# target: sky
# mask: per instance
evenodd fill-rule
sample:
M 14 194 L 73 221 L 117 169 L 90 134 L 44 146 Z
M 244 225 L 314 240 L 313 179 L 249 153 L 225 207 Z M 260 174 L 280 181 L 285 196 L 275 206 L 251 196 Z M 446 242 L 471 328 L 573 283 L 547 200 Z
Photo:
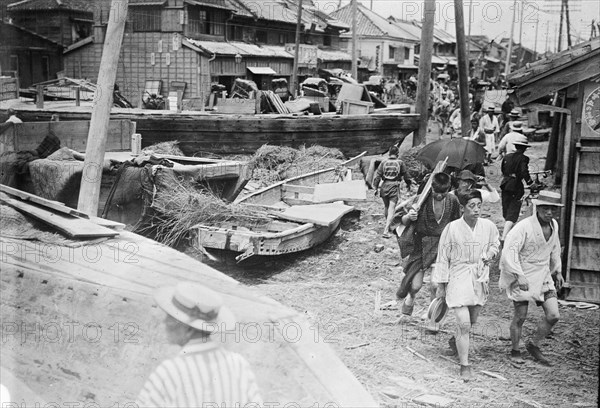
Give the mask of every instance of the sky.
M 560 15 L 560 0 L 537 0 L 531 1 L 517 0 L 513 40 L 539 52 L 550 51 L 555 51 L 558 43 L 558 38 Z M 471 4 L 471 35 L 477 35 L 484 34 L 497 41 L 504 37 L 510 37 L 515 0 L 462 0 L 465 20 L 465 35 L 469 32 L 469 4 Z M 569 0 L 571 33 L 574 45 L 575 41 L 574 35 L 580 35 L 585 40 L 589 40 L 591 19 L 600 20 L 600 0 Z M 391 15 L 407 20 L 422 20 L 423 0 L 365 0 L 359 2 L 386 18 Z M 454 1 L 450 0 L 436 1 L 436 26 L 455 34 L 454 17 Z M 315 0 L 319 7 L 328 12 L 335 10 L 340 2 L 339 0 Z M 566 48 L 565 28 L 563 28 L 563 43 L 562 50 Z M 342 0 L 341 6 L 348 4 L 349 0 Z

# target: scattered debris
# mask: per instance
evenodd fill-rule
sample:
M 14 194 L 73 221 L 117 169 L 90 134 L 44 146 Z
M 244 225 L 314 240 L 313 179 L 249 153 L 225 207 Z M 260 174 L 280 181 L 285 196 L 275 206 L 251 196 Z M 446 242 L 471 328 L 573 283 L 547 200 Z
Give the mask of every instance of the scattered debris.
M 350 350 L 363 347 L 370 345 L 370 342 L 366 342 L 364 343 L 358 344 L 345 347 L 346 350 Z
M 374 247 L 374 251 L 377 253 L 379 253 L 383 251 L 385 247 L 383 244 L 376 244 Z
M 480 372 L 490 377 L 499 379 L 504 381 L 508 381 L 506 378 L 501 375 L 488 371 L 484 370 L 480 370 Z
M 424 394 L 412 399 L 413 402 L 421 405 L 425 405 L 443 408 L 444 407 L 448 407 L 455 401 L 449 398 L 437 395 L 429 394 Z
M 424 360 L 425 361 L 430 362 L 430 360 L 421 354 L 414 350 L 408 346 L 405 346 L 406 349 L 416 356 Z

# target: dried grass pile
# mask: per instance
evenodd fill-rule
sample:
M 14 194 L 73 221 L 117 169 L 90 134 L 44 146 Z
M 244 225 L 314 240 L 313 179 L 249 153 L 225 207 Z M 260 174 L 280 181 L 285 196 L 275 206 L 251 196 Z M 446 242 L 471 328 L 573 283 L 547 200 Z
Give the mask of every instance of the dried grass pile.
M 319 170 L 338 166 L 344 159 L 344 155 L 339 149 L 333 148 L 329 148 L 316 145 L 306 148 L 294 149 L 289 147 L 281 146 L 263 145 L 255 154 L 251 160 L 254 164 L 253 180 L 263 186 L 267 186 L 285 179 Z
M 405 164 L 408 172 L 411 179 L 416 181 L 421 182 L 426 174 L 430 173 L 432 169 L 430 169 L 420 161 L 416 159 L 417 154 L 418 154 L 422 147 L 423 146 L 418 146 L 412 148 L 401 155 L 400 158 Z
M 213 226 L 220 226 L 224 223 L 235 221 L 237 226 L 254 227 L 272 222 L 266 213 L 250 209 L 246 206 L 226 203 L 212 192 L 201 189 L 191 181 L 185 180 L 176 180 L 176 181 L 158 190 L 152 203 L 152 209 L 156 212 L 151 224 L 148 228 L 152 228 L 157 240 L 162 243 L 171 246 L 176 246 L 186 238 L 191 228 L 198 224 Z
M 142 154 L 161 154 L 179 156 L 184 156 L 184 153 L 180 149 L 177 141 L 166 141 L 168 142 L 163 142 L 152 145 L 142 149 Z

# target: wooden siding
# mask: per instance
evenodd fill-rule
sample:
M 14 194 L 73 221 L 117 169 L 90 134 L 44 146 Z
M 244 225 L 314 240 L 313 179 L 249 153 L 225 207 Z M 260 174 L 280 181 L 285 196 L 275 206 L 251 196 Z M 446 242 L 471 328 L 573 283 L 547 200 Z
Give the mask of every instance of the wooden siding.
M 187 83 L 183 98 L 194 98 L 200 96 L 200 79 L 205 78 L 207 82 L 203 85 L 207 96 L 210 83 L 206 78 L 210 78 L 210 73 L 204 73 L 200 71 L 200 59 L 205 57 L 195 51 L 180 44 L 177 50 L 174 49 L 174 33 L 147 32 L 149 33 L 126 33 L 123 40 L 116 81 L 123 95 L 135 106 L 140 106 L 146 80 L 162 80 L 162 95 L 167 96 L 171 88 L 171 81 L 183 81 Z M 90 44 L 67 54 L 65 58 L 65 73 L 76 78 L 89 78 L 96 80 L 100 63 L 103 44 Z M 154 54 L 154 64 L 152 64 L 152 54 Z
M 281 58 L 278 59 L 274 58 L 267 59 L 258 57 L 246 57 L 240 64 L 236 64 L 233 58 L 218 58 L 211 62 L 211 76 L 242 76 L 244 77 L 248 75 L 247 67 L 270 67 L 278 74 L 274 76 L 291 76 L 293 68 L 293 60 Z

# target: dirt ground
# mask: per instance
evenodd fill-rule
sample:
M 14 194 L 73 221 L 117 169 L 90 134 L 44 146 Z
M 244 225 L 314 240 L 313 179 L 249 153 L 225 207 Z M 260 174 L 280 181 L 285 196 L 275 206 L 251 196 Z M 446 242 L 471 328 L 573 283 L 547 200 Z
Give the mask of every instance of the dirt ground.
M 398 325 L 399 309 L 395 307 L 380 311 L 375 308 L 379 292 L 382 305 L 395 299 L 395 292 L 400 282 L 400 258 L 396 239 L 382 239 L 383 221 L 383 204 L 370 190 L 367 202 L 356 212 L 346 217 L 337 233 L 323 245 L 303 253 L 248 265 L 236 265 L 232 258 L 218 253 L 222 260 L 211 265 L 246 284 L 257 287 L 267 295 L 303 313 L 318 330 L 323 341 L 328 342 L 364 386 L 382 406 L 413 406 L 413 399 L 423 393 L 435 394 L 449 399 L 451 407 L 596 407 L 598 403 L 599 349 L 600 310 L 590 311 L 561 306 L 561 319 L 541 349 L 553 363 L 553 367 L 545 367 L 533 361 L 522 346 L 526 362 L 522 366 L 514 365 L 507 358 L 510 349 L 509 326 L 512 315 L 512 305 L 498 286 L 499 272 L 497 262 L 491 269 L 490 297 L 482 312 L 471 342 L 470 361 L 474 370 L 475 378 L 466 384 L 459 377 L 457 359 L 442 356 L 454 328 L 454 318 L 450 315 L 437 334 L 426 331 L 420 316 L 426 311 L 428 294 L 423 289 L 417 301 L 412 320 Z M 528 151 L 533 167 L 543 169 L 547 142 L 538 142 Z M 523 331 L 523 343 L 532 335 L 543 310 L 530 304 L 530 314 Z M 503 224 L 500 202 L 485 206 L 483 216 L 493 220 L 501 232 Z M 486 168 L 487 178 L 497 188 L 500 181 L 499 162 Z M 531 207 L 524 207 L 523 216 L 531 214 Z M 412 140 L 406 140 L 402 147 L 409 148 Z M 383 245 L 383 250 L 376 252 L 376 245 Z

